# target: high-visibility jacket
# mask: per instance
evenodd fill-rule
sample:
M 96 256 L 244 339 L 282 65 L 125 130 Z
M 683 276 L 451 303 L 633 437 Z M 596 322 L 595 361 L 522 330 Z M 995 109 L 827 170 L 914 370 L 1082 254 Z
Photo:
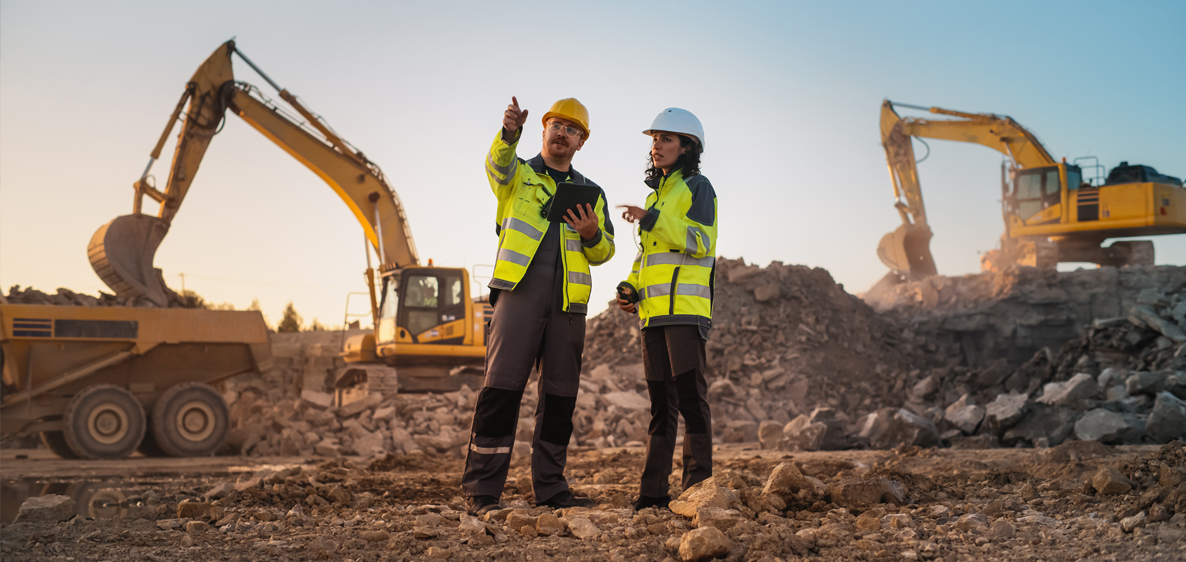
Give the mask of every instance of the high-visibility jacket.
M 646 184 L 654 190 L 646 199 L 647 215 L 639 221 L 641 249 L 636 258 L 629 278 L 620 285 L 632 289 L 639 299 L 638 311 L 643 328 L 666 325 L 699 325 L 701 337 L 706 339 L 711 328 L 712 306 L 715 282 L 715 248 L 717 233 L 717 204 L 715 192 L 709 180 L 700 174 L 685 179 L 679 169 L 657 180 Z
M 556 183 L 545 171 L 542 154 L 530 160 L 520 159 L 515 155 L 521 128 L 514 142 L 509 144 L 502 139 L 501 129 L 495 139 L 487 156 L 486 171 L 490 185 L 498 200 L 495 231 L 499 236 L 498 254 L 492 281 L 488 285 L 491 289 L 513 290 L 522 279 L 543 238 L 551 224 L 541 211 L 557 191 Z M 564 312 L 586 314 L 592 286 L 590 265 L 600 265 L 610 260 L 615 252 L 613 228 L 607 216 L 605 194 L 602 190 L 594 210 L 598 218 L 598 231 L 591 240 L 585 241 L 565 223 L 560 224 L 560 253 L 565 275 L 563 306 Z M 569 168 L 573 183 L 596 185 L 574 169 Z

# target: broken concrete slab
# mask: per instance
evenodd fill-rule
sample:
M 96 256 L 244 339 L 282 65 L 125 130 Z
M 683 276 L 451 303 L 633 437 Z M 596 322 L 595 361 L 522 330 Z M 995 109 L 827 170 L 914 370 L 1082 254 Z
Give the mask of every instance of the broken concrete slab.
M 1038 398 L 1037 402 L 1049 405 L 1072 406 L 1076 405 L 1082 400 L 1095 397 L 1099 394 L 1099 387 L 1094 377 L 1086 373 L 1079 373 L 1065 382 L 1054 382 L 1044 385 L 1042 396 Z
M 36 496 L 25 499 L 20 506 L 14 522 L 40 524 L 53 524 L 70 519 L 76 515 L 76 502 L 68 496 L 52 494 L 42 496 Z
M 881 503 L 885 490 L 882 483 L 877 480 L 867 480 L 855 478 L 850 478 L 839 481 L 828 486 L 828 495 L 833 503 L 845 508 L 858 509 L 867 507 Z
M 1131 414 L 1122 414 L 1098 407 L 1086 413 L 1074 425 L 1075 436 L 1082 441 L 1098 441 L 1108 444 L 1130 443 L 1138 441 L 1141 434 L 1145 428 L 1140 419 Z
M 1028 399 L 1027 395 L 1012 393 L 1000 394 L 985 408 L 985 421 L 994 431 L 999 433 L 1012 427 L 1021 420 L 1025 412 Z
M 813 423 L 810 416 L 800 415 L 782 428 L 782 445 L 789 450 L 816 451 L 822 449 L 828 430 L 827 424 L 819 423 Z
M 1186 437 L 1186 401 L 1181 400 L 1169 392 L 1162 391 L 1157 394 L 1155 403 L 1146 422 L 1145 434 L 1156 443 L 1166 443 L 1174 439 Z
M 969 394 L 964 394 L 958 400 L 947 407 L 944 414 L 944 419 L 963 432 L 970 435 L 976 432 L 985 416 L 985 408 L 980 406 L 969 403 Z
M 1114 495 L 1126 493 L 1132 488 L 1132 482 L 1127 479 L 1117 470 L 1109 466 L 1101 466 L 1093 476 L 1091 482 L 1094 489 L 1102 495 Z
M 1048 406 L 1043 404 L 1031 403 L 1025 416 L 1016 425 L 1005 432 L 1001 439 L 1004 446 L 1013 446 L 1020 441 L 1037 446 L 1041 440 L 1048 446 L 1057 446 L 1067 439 L 1074 431 L 1074 424 L 1078 417 L 1073 409 L 1060 406 Z
M 684 534 L 679 542 L 678 552 L 681 559 L 685 562 L 702 561 L 726 555 L 732 548 L 732 541 L 721 531 L 714 527 L 697 528 Z
M 689 518 L 695 517 L 698 509 L 705 507 L 714 507 L 724 509 L 729 508 L 731 499 L 724 489 L 716 485 L 714 479 L 707 479 L 688 488 L 678 498 L 669 504 L 669 509 L 673 512 Z

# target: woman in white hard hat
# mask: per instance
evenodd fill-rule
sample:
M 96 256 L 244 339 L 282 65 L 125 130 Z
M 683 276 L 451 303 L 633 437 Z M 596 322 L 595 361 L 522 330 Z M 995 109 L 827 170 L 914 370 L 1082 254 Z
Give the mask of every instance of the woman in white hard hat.
M 624 205 L 623 219 L 638 224 L 641 247 L 628 280 L 619 284 L 617 304 L 625 311 L 639 314 L 642 327 L 644 366 L 651 403 L 652 418 L 649 426 L 647 452 L 636 509 L 667 506 L 670 501 L 668 486 L 679 416 L 685 420 L 682 486 L 686 489 L 712 476 L 712 430 L 705 375 L 705 343 L 710 331 L 714 287 L 717 202 L 712 185 L 699 171 L 705 138 L 702 125 L 691 112 L 671 107 L 660 113 L 644 133 L 652 138 L 645 183 L 651 190 L 644 207 Z

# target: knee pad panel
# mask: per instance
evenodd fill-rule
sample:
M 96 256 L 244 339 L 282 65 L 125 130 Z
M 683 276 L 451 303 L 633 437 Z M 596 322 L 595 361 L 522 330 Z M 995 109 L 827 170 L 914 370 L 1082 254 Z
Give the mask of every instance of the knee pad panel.
M 575 409 L 576 397 L 559 396 L 545 393 L 542 398 L 544 402 L 544 413 L 540 421 L 543 425 L 540 431 L 540 440 L 546 442 L 558 445 L 567 446 L 574 428 L 572 417 Z
M 686 434 L 701 434 L 708 433 L 708 422 L 704 414 L 706 407 L 697 387 L 695 371 L 675 377 L 675 383 L 679 401 L 678 409 L 683 417 L 686 425 Z
M 485 387 L 480 391 L 476 406 L 472 430 L 474 434 L 486 437 L 505 437 L 514 435 L 517 424 L 519 408 L 523 392 L 490 387 Z

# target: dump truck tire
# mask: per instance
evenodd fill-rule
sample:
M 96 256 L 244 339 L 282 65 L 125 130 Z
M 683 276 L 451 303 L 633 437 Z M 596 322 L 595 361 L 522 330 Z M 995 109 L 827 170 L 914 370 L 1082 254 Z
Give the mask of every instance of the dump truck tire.
M 152 429 L 151 417 L 143 439 L 140 445 L 137 449 L 140 453 L 147 457 L 163 457 L 168 456 L 160 447 L 156 442 Z
M 79 457 L 91 459 L 115 459 L 127 457 L 139 446 L 146 430 L 146 420 L 143 408 L 133 395 L 125 389 L 112 385 L 93 385 L 76 394 L 67 407 L 63 420 L 65 428 L 63 434 L 70 449 Z
M 58 456 L 64 459 L 75 459 L 80 458 L 70 448 L 66 441 L 62 431 L 50 431 L 46 432 L 40 432 L 40 437 L 43 444 L 51 451 Z
M 220 394 L 213 388 L 203 383 L 192 382 L 175 385 L 164 392 L 155 403 L 152 416 L 152 430 L 157 446 L 170 456 L 181 457 L 210 456 L 223 445 L 229 426 L 229 416 L 228 409 Z

